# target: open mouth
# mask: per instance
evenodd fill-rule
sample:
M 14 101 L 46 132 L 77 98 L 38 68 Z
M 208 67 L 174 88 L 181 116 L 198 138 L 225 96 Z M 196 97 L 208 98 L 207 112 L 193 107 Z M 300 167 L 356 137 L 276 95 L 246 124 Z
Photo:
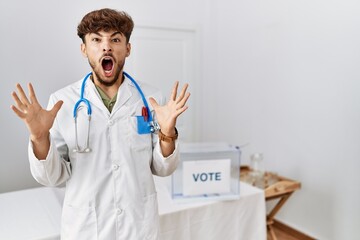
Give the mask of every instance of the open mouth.
M 107 75 L 107 77 L 112 75 L 113 67 L 114 66 L 113 59 L 110 57 L 105 57 L 105 59 L 104 57 L 102 61 L 102 65 L 105 75 L 106 77 Z

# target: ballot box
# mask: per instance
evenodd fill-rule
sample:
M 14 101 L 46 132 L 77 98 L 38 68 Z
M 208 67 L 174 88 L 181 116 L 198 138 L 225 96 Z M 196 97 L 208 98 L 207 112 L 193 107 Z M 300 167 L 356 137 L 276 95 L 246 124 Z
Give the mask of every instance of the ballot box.
M 180 150 L 180 161 L 178 166 L 172 177 L 171 191 L 172 193 L 172 199 L 178 201 L 189 201 L 209 199 L 210 200 L 223 200 L 238 199 L 240 195 L 240 175 L 239 171 L 240 167 L 240 160 L 241 152 L 239 147 L 224 143 L 182 143 Z

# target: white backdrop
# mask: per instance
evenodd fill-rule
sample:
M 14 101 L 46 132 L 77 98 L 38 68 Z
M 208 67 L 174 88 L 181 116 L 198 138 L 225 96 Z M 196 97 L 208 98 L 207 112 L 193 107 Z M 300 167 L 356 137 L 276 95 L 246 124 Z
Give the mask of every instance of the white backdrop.
M 32 179 L 29 172 L 26 153 L 27 139 L 26 129 L 8 108 L 12 102 L 10 95 L 17 81 L 23 84 L 29 81 L 33 82 L 39 94 L 39 99 L 44 105 L 52 91 L 82 77 L 88 70 L 87 60 L 81 57 L 79 47 L 80 41 L 76 35 L 76 27 L 84 13 L 96 8 L 108 6 L 124 9 L 132 15 L 136 24 L 143 26 L 167 26 L 199 29 L 200 75 L 197 79 L 200 86 L 190 99 L 198 105 L 196 115 L 200 125 L 196 131 L 201 141 L 223 141 L 238 145 L 249 143 L 243 150 L 242 164 L 249 163 L 249 154 L 263 151 L 267 168 L 302 182 L 302 189 L 295 193 L 279 214 L 279 219 L 319 239 L 360 239 L 360 187 L 360 176 L 357 172 L 360 167 L 360 94 L 360 73 L 358 66 L 360 62 L 360 2 L 353 0 L 334 1 L 316 0 L 293 1 L 277 0 L 273 1 L 257 0 L 248 1 L 190 0 L 119 1 L 111 0 L 98 1 L 8 0 L 0 2 L 1 97 L 0 133 L 5 137 L 0 146 L 2 157 L 0 164 L 0 192 L 38 186 Z

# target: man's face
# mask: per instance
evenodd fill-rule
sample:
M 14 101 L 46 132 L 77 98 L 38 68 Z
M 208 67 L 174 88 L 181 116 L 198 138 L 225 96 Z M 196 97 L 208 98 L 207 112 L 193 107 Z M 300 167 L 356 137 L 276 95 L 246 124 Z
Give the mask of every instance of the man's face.
M 100 31 L 96 33 L 90 33 L 85 36 L 85 43 L 81 43 L 81 50 L 83 55 L 88 58 L 89 63 L 95 73 L 94 80 L 99 82 L 99 83 L 107 86 L 111 86 L 117 82 L 118 79 L 121 83 L 122 78 L 121 74 L 125 63 L 125 58 L 129 56 L 131 48 L 131 44 L 126 42 L 126 37 L 119 32 L 115 31 Z

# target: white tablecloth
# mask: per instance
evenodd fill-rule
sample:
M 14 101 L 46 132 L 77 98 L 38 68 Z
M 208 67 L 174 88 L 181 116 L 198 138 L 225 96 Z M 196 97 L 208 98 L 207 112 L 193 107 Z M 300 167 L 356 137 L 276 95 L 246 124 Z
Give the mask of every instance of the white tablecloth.
M 240 189 L 241 196 L 239 200 L 219 201 L 210 201 L 187 203 L 176 203 L 172 201 L 169 191 L 169 186 L 163 181 L 156 180 L 158 195 L 161 232 L 161 240 L 230 240 L 234 239 L 255 240 L 266 240 L 265 206 L 264 193 L 260 190 L 241 182 Z M 31 239 L 36 240 L 43 239 L 52 240 L 59 239 L 62 200 L 63 200 L 64 189 L 40 187 L 26 190 L 0 194 L 0 239 L 13 240 L 26 240 Z
M 51 240 L 60 239 L 60 224 L 63 194 L 63 189 L 59 188 L 53 188 L 42 187 L 0 194 L 0 240 Z
M 158 192 L 158 196 L 161 232 L 161 240 L 241 240 L 266 240 L 266 216 L 264 192 L 245 183 L 240 182 L 240 199 L 236 200 L 222 201 L 212 201 L 206 200 L 201 202 L 185 203 L 177 203 L 171 200 L 170 189 L 169 184 L 159 179 L 156 183 Z

